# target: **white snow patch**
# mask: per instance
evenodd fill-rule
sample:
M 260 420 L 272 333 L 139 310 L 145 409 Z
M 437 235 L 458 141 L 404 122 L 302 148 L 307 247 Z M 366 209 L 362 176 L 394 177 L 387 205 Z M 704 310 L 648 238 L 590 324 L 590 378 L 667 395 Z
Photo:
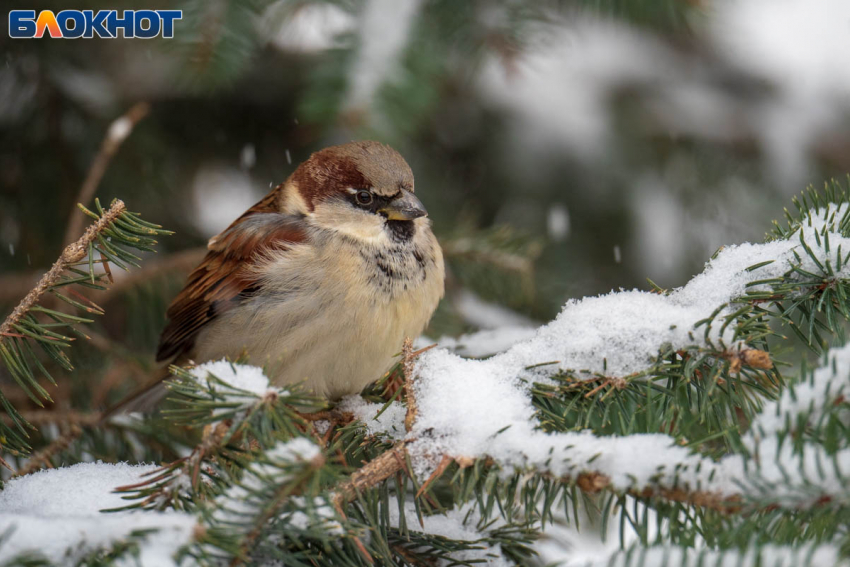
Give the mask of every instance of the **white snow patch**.
M 410 531 L 442 536 L 454 540 L 473 542 L 484 538 L 487 534 L 478 529 L 477 525 L 481 518 L 478 512 L 477 503 L 469 502 L 455 509 L 450 510 L 444 514 L 436 514 L 428 516 L 423 516 L 424 527 L 420 526 L 417 517 L 416 508 L 409 497 L 404 504 L 404 512 L 407 526 Z M 475 549 L 456 552 L 451 556 L 458 561 L 478 562 L 497 567 L 507 567 L 515 565 L 503 556 L 500 546 L 488 547 L 486 543 L 480 543 L 481 549 Z M 397 500 L 393 499 L 388 508 L 391 526 L 399 527 L 400 519 Z M 487 526 L 491 531 L 505 524 L 500 519 Z
M 321 455 L 321 449 L 309 439 L 298 437 L 286 442 L 280 442 L 265 453 L 266 462 L 255 462 L 249 465 L 248 469 L 240 481 L 230 487 L 215 499 L 217 508 L 212 516 L 218 521 L 230 524 L 233 530 L 250 529 L 250 522 L 246 527 L 245 518 L 254 516 L 266 502 L 260 491 L 272 478 L 276 484 L 284 484 L 292 478 L 282 467 L 301 461 L 311 461 Z
M 827 363 L 812 372 L 809 378 L 786 389 L 778 400 L 767 403 L 759 415 L 754 419 L 744 441 L 754 442 L 761 438 L 769 437 L 789 425 L 795 427 L 798 415 L 806 415 L 808 423 L 817 423 L 827 406 L 832 406 L 840 399 L 844 398 L 850 390 L 850 344 L 829 351 Z
M 547 230 L 550 237 L 553 241 L 558 242 L 566 240 L 569 236 L 571 225 L 571 221 L 568 208 L 563 203 L 555 203 L 549 209 L 547 215 Z
M 248 365 L 238 364 L 222 359 L 222 360 L 207 362 L 197 366 L 190 371 L 199 381 L 205 381 L 210 374 L 233 387 L 250 392 L 258 396 L 262 396 L 271 391 L 278 391 L 270 386 L 268 379 L 261 368 Z
M 145 538 L 140 545 L 139 565 L 151 567 L 175 565 L 173 557 L 180 547 L 190 542 L 192 531 L 196 521 L 192 515 L 174 512 L 129 512 L 101 513 L 102 509 L 124 507 L 129 503 L 111 491 L 116 487 L 139 482 L 141 475 L 154 470 L 154 466 L 102 463 L 98 462 L 42 471 L 10 480 L 0 495 L 0 534 L 13 527 L 14 534 L 0 546 L 0 562 L 7 561 L 22 553 L 38 553 L 57 564 L 70 564 L 85 554 L 126 538 L 132 531 L 146 529 L 159 530 Z M 131 558 L 125 564 L 134 564 Z

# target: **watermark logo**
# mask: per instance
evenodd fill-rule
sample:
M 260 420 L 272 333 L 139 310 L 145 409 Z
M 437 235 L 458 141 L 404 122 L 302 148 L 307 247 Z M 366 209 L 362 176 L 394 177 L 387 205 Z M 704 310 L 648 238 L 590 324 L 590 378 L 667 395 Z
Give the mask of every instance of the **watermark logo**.
M 123 38 L 137 38 L 150 39 L 160 36 L 164 38 L 173 38 L 175 21 L 182 19 L 182 10 L 123 10 L 123 15 L 119 16 L 118 10 L 63 10 L 55 14 L 50 10 L 42 10 L 37 14 L 35 10 L 12 10 L 9 14 L 9 38 L 40 38 L 45 37 L 70 39 L 83 38 L 117 38 L 119 28 Z

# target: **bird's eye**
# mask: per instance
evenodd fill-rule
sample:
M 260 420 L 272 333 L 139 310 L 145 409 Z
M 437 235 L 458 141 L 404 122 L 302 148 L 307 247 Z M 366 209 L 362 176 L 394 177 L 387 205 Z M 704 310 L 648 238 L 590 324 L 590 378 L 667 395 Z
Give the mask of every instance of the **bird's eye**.
M 361 190 L 356 193 L 356 200 L 359 205 L 364 206 L 370 205 L 373 201 L 373 196 L 371 192 L 367 190 Z

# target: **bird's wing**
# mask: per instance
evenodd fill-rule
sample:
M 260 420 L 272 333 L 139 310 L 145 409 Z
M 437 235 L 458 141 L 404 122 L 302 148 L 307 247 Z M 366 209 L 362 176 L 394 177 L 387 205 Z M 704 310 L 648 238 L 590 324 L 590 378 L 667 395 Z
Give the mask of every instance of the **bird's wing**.
M 156 357 L 158 361 L 173 360 L 184 355 L 191 355 L 198 333 L 219 314 L 235 306 L 244 292 L 255 289 L 258 283 L 256 273 L 250 270 L 252 258 L 271 250 L 285 250 L 306 240 L 307 234 L 303 219 L 274 212 L 271 195 L 250 209 L 222 233 L 210 240 L 208 253 L 199 266 L 190 274 L 186 285 L 167 310 L 168 323 L 161 335 Z

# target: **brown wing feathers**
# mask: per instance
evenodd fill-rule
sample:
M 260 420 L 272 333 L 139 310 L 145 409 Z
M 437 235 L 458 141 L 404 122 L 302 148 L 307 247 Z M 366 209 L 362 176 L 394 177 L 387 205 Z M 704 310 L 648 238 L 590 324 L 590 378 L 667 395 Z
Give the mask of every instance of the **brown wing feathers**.
M 268 250 L 289 248 L 294 244 L 305 240 L 306 234 L 303 223 L 300 219 L 274 212 L 275 191 L 249 210 L 222 233 L 209 242 L 210 251 L 202 262 L 190 275 L 186 285 L 167 310 L 169 321 L 161 336 L 157 356 L 158 361 L 173 359 L 185 355 L 191 356 L 195 340 L 201 329 L 218 315 L 236 304 L 243 292 L 257 285 L 255 277 L 248 268 L 253 257 Z

